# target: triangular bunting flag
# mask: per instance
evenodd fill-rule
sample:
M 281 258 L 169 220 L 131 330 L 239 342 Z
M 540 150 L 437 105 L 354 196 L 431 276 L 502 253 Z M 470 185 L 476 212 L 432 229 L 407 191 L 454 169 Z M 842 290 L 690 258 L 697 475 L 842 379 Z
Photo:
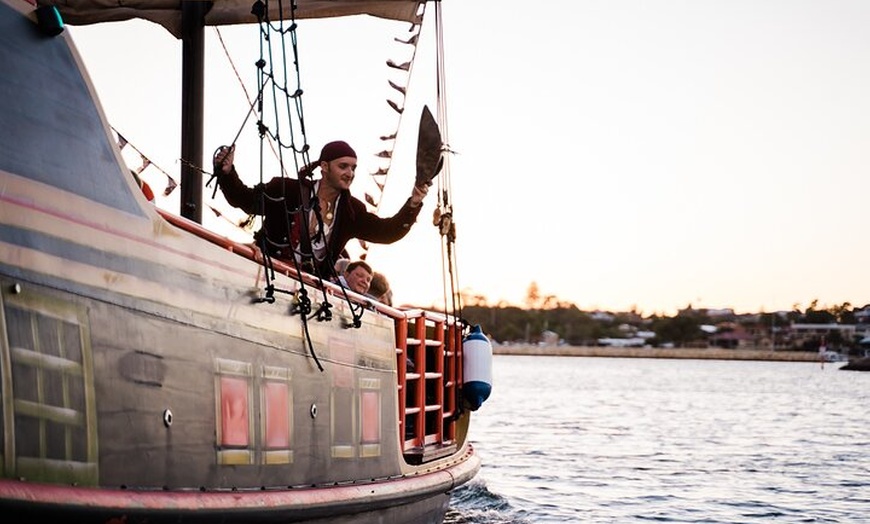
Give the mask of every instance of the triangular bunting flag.
M 412 36 L 407 40 L 403 40 L 399 38 L 394 38 L 395 41 L 401 43 L 405 44 L 416 45 L 419 35 L 419 33 Z
M 403 112 L 403 108 L 398 107 L 398 105 L 394 102 L 393 101 L 388 99 L 387 102 L 397 113 L 402 114 Z
M 367 203 L 368 203 L 372 206 L 375 206 L 376 208 L 376 204 L 374 199 L 370 194 L 366 193 L 365 195 L 365 199 Z
M 163 192 L 164 196 L 168 196 L 175 190 L 177 186 L 177 182 L 171 177 L 167 175 L 167 185 Z
M 395 132 L 390 135 L 385 135 L 380 137 L 381 140 L 383 141 L 387 141 L 396 139 L 397 135 Z
M 392 152 L 387 150 L 384 150 L 377 154 L 376 156 L 383 158 L 391 158 L 392 154 Z
M 406 88 L 398 85 L 394 82 L 392 80 L 388 80 L 389 85 L 393 88 L 399 92 L 404 95 L 406 94 Z
M 406 62 L 400 65 L 395 63 L 392 59 L 388 59 L 387 64 L 389 67 L 405 71 L 408 71 L 410 67 L 411 63 L 412 62 Z
M 138 169 L 137 167 L 136 173 L 137 175 L 142 173 L 151 163 L 149 159 L 145 157 L 140 154 L 143 163 L 142 164 Z
M 119 149 L 123 149 L 128 143 L 128 142 L 125 137 L 123 137 L 119 132 L 118 135 L 118 145 Z

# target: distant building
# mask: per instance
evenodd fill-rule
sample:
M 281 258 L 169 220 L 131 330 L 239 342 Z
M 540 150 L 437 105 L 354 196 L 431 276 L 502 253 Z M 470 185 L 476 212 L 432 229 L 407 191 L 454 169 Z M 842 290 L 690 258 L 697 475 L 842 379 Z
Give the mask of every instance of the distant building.
M 598 311 L 593 312 L 589 313 L 590 318 L 597 321 L 604 322 L 611 322 L 615 319 L 614 315 L 606 312 Z
M 541 333 L 541 341 L 540 345 L 547 346 L 557 345 L 560 340 L 558 333 L 550 330 L 546 330 Z
M 618 347 L 644 347 L 646 344 L 646 339 L 639 337 L 631 337 L 629 338 L 599 338 L 597 341 L 599 346 Z
M 718 321 L 735 318 L 736 316 L 732 308 L 723 308 L 715 309 L 701 308 L 695 309 L 690 305 L 686 308 L 678 310 L 678 316 L 682 315 L 691 316 L 706 316 L 712 319 L 716 319 Z
M 856 325 L 850 324 L 838 324 L 834 323 L 820 324 L 809 324 L 793 323 L 790 328 L 791 346 L 798 348 L 803 348 L 817 344 L 823 337 L 830 336 L 831 333 L 838 332 L 840 336 L 841 340 L 848 341 L 856 340 Z
M 740 324 L 728 322 L 718 325 L 716 331 L 708 336 L 708 342 L 711 346 L 728 349 L 739 349 L 754 348 L 756 345 L 754 336 L 750 333 Z

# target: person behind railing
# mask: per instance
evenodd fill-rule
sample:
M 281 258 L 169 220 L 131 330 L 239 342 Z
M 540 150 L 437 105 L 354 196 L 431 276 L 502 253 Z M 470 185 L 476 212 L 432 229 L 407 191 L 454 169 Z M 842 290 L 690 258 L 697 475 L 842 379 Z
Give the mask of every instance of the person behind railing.
M 348 241 L 353 238 L 375 243 L 388 244 L 403 238 L 416 220 L 431 181 L 424 181 L 414 186 L 410 196 L 394 216 L 383 218 L 369 211 L 364 203 L 350 194 L 350 186 L 354 179 L 358 156 L 349 144 L 341 140 L 325 144 L 318 159 L 300 170 L 299 179 L 276 177 L 250 188 L 241 181 L 233 163 L 235 146 L 224 146 L 218 149 L 213 157 L 214 175 L 228 203 L 250 214 L 263 216 L 262 228 L 255 234 L 255 241 L 271 256 L 292 264 L 297 261 L 305 271 L 317 270 L 324 279 L 333 276 L 335 259 L 342 253 Z M 322 176 L 313 181 L 312 172 L 319 167 Z
M 368 292 L 368 295 L 382 303 L 387 305 L 392 306 L 392 291 L 388 281 L 383 273 L 375 271 L 372 276 Z
M 355 292 L 361 295 L 367 295 L 372 281 L 373 271 L 369 264 L 362 260 L 358 260 L 349 263 L 346 268 L 343 275 L 339 275 L 339 282 L 342 286 Z
M 344 274 L 349 263 L 351 262 L 349 258 L 342 256 L 335 261 L 334 267 L 336 276 L 334 280 L 336 283 L 338 280 L 338 278 Z

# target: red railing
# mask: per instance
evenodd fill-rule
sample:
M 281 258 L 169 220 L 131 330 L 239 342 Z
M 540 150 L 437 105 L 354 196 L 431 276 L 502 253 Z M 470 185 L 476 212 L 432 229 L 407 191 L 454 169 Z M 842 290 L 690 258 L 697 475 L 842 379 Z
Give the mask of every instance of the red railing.
M 439 314 L 421 310 L 405 311 L 404 318 L 396 318 L 396 337 L 399 402 L 399 427 L 406 459 L 410 462 L 421 463 L 448 454 L 456 449 L 456 421 L 458 417 L 458 398 L 462 375 L 461 329 L 455 319 Z

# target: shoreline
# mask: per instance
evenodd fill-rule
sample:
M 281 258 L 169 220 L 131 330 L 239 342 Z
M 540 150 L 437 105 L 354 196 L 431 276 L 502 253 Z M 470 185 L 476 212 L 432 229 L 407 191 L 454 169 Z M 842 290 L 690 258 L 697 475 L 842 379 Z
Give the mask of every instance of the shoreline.
M 804 362 L 820 362 L 819 353 L 810 351 L 800 351 L 780 350 L 776 351 L 757 349 L 688 348 L 667 348 L 603 347 L 554 345 L 544 346 L 530 344 L 508 345 L 493 344 L 493 355 L 551 356 L 607 357 L 612 358 L 657 358 L 680 359 L 783 361 Z

